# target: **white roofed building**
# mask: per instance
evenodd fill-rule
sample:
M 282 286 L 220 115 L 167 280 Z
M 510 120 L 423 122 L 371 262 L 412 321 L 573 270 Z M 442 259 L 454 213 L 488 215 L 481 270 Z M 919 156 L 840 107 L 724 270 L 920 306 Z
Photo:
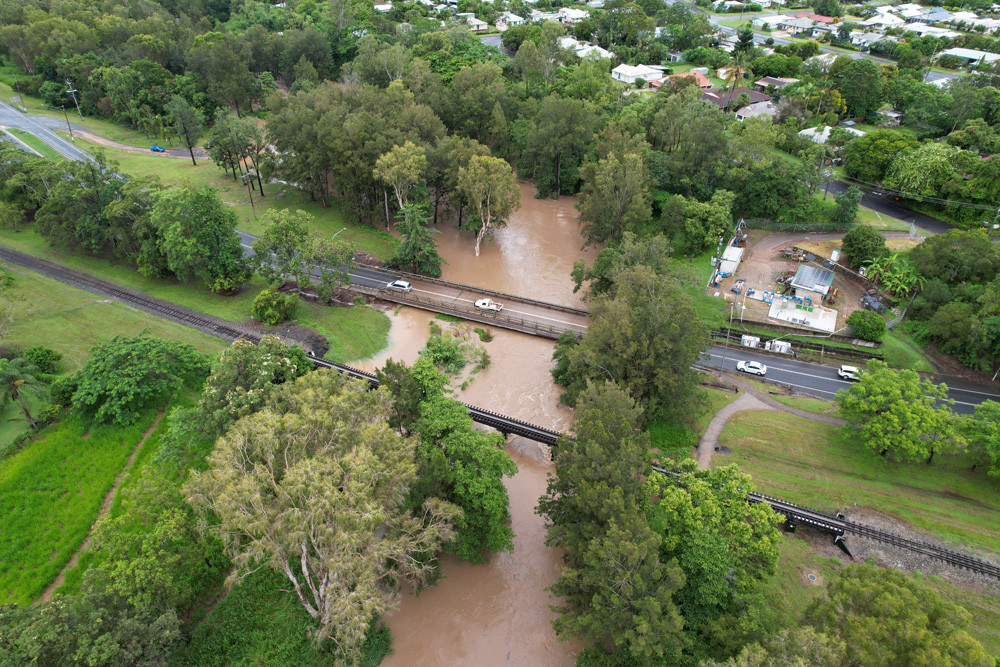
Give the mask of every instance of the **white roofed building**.
M 639 79 L 649 82 L 662 76 L 662 71 L 643 65 L 638 65 L 634 66 L 625 64 L 620 64 L 611 71 L 612 78 L 621 82 L 632 85 Z

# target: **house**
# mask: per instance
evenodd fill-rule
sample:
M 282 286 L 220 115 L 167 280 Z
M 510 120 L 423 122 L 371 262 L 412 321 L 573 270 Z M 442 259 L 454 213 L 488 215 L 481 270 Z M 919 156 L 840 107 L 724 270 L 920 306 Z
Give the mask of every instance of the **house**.
M 728 89 L 721 89 L 713 88 L 705 91 L 701 94 L 701 98 L 714 104 L 724 111 L 727 111 L 734 106 L 741 95 L 747 95 L 751 104 L 770 101 L 774 98 L 758 91 L 743 87 L 735 87 Z
M 603 8 L 604 4 L 605 4 L 605 0 L 590 0 L 585 4 L 589 7 L 594 8 Z
M 474 16 L 466 17 L 466 24 L 468 25 L 471 32 L 479 32 L 489 30 L 489 24 L 485 21 L 480 20 Z
M 841 54 L 833 53 L 821 53 L 806 60 L 805 63 L 812 63 L 820 66 L 824 71 L 830 68 L 835 60 Z
M 509 26 L 525 25 L 527 23 L 525 19 L 508 11 L 501 14 L 500 20 Z
M 667 61 L 673 63 L 681 63 L 685 62 L 685 58 L 682 52 L 678 51 L 668 50 L 667 55 Z
M 905 30 L 914 32 L 922 36 L 927 36 L 953 39 L 959 36 L 960 33 L 935 26 L 930 26 L 924 23 L 918 22 L 906 25 Z
M 738 110 L 735 115 L 737 121 L 742 122 L 748 118 L 759 117 L 767 119 L 773 119 L 777 112 L 777 109 L 773 103 L 769 101 L 764 101 L 748 105 Z
M 671 75 L 654 80 L 650 83 L 654 88 L 658 88 L 667 83 L 674 81 L 678 81 L 682 79 L 691 78 L 695 81 L 695 86 L 700 89 L 704 90 L 712 88 L 712 85 L 703 73 L 694 71 Z
M 731 79 L 742 80 L 745 76 L 745 72 L 737 72 L 736 68 L 729 66 L 723 67 L 716 70 L 716 77 L 722 80 L 727 80 Z
M 392 10 L 392 4 L 391 3 L 387 4 L 377 4 L 373 6 L 375 10 L 381 13 L 387 13 Z
M 643 65 L 634 66 L 625 64 L 620 64 L 611 71 L 612 78 L 616 80 L 630 85 L 634 85 L 638 79 L 648 82 L 662 77 L 662 71 Z
M 586 43 L 575 50 L 576 55 L 580 57 L 581 59 L 589 57 L 599 59 L 614 59 L 616 54 L 596 45 Z
M 766 92 L 766 90 L 769 86 L 773 86 L 775 90 L 780 90 L 786 86 L 799 80 L 794 78 L 774 77 L 764 77 L 754 83 L 755 89 L 761 92 Z
M 870 49 L 871 45 L 881 40 L 886 39 L 896 42 L 895 38 L 886 36 L 875 32 L 862 32 L 856 31 L 851 33 L 850 38 L 851 44 L 862 50 Z
M 568 25 L 573 25 L 589 17 L 590 13 L 586 10 L 570 8 L 562 8 L 559 13 L 561 22 Z
M 902 112 L 899 111 L 887 106 L 880 109 L 875 113 L 881 118 L 881 125 L 888 127 L 897 127 L 901 124 L 901 120 L 903 116 Z
M 952 20 L 955 22 L 965 22 L 977 20 L 979 17 L 978 15 L 972 12 L 966 11 L 959 11 L 952 14 Z
M 1000 60 L 1000 54 L 993 53 L 972 49 L 960 48 L 956 47 L 942 51 L 940 55 L 954 56 L 965 60 L 967 65 L 982 63 L 990 65 Z
M 895 15 L 894 14 L 879 14 L 861 22 L 860 25 L 865 27 L 884 30 L 888 28 L 899 27 L 906 23 L 903 19 Z
M 795 33 L 811 31 L 815 23 L 811 19 L 803 18 L 792 18 L 784 21 L 776 26 L 780 29 L 791 33 Z
M 559 12 L 545 12 L 534 9 L 530 11 L 528 19 L 532 22 L 543 22 L 549 20 L 559 21 L 560 17 Z
M 790 282 L 796 297 L 803 300 L 810 299 L 813 305 L 821 304 L 823 298 L 833 286 L 834 272 L 811 264 L 801 264 Z
M 837 18 L 812 13 L 804 12 L 800 12 L 792 15 L 794 18 L 804 18 L 809 19 L 815 22 L 827 25 L 837 23 Z

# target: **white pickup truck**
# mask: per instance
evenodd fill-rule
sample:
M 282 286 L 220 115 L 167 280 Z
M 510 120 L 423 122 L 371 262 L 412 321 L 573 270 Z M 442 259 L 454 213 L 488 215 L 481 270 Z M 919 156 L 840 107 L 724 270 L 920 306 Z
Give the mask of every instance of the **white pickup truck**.
M 475 303 L 475 307 L 481 310 L 491 311 L 499 313 L 503 310 L 503 305 L 488 298 L 476 300 Z

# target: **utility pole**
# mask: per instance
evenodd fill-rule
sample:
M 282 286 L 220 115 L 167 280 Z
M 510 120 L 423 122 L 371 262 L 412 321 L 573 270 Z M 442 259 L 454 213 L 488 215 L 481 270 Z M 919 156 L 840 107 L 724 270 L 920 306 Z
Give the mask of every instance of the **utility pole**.
M 718 377 L 721 379 L 728 351 L 728 346 L 732 323 L 733 315 L 733 310 L 736 304 L 734 299 L 734 303 L 730 306 L 730 314 L 729 327 L 727 331 L 727 336 L 725 341 L 723 358 L 719 370 Z
M 75 138 L 72 131 L 71 125 L 68 120 L 68 116 L 66 113 L 65 106 L 63 105 L 56 106 L 52 105 L 43 105 L 43 106 L 55 109 L 61 109 L 64 113 L 64 117 L 66 121 L 67 127 L 71 140 L 75 142 Z
M 17 90 L 18 94 L 18 102 L 20 106 L 23 113 L 26 113 L 26 108 L 23 103 L 23 97 L 21 93 L 19 88 L 19 84 L 17 79 L 16 74 L 14 74 L 15 86 Z
M 73 86 L 71 79 L 67 79 L 66 84 L 68 88 L 67 92 L 71 94 L 79 115 L 82 119 L 82 113 L 80 110 L 78 102 L 75 93 L 78 92 Z

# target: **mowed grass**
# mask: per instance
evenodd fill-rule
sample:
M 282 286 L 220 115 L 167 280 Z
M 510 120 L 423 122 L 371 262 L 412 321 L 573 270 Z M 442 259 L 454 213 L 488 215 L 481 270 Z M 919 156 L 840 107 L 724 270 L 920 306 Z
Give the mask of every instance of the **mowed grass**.
M 92 152 L 100 148 L 107 157 L 119 163 L 123 172 L 136 177 L 157 177 L 163 184 L 177 186 L 189 183 L 198 186 L 208 185 L 217 189 L 222 200 L 233 207 L 239 218 L 238 228 L 258 236 L 266 228 L 261 216 L 268 210 L 301 210 L 313 215 L 312 231 L 321 236 L 330 237 L 344 229 L 336 240 L 350 243 L 358 250 L 372 254 L 384 260 L 390 256 L 398 242 L 386 231 L 352 221 L 350 215 L 333 199 L 329 208 L 323 208 L 320 202 L 310 200 L 308 195 L 289 185 L 276 183 L 264 184 L 265 197 L 261 198 L 257 192 L 253 192 L 253 208 L 250 203 L 250 194 L 243 183 L 235 181 L 230 172 L 223 172 L 209 159 L 197 159 L 197 166 L 192 165 L 190 158 L 177 158 L 161 154 L 131 152 L 105 147 L 83 140 L 77 140 L 78 146 Z
M 155 318 L 147 314 L 17 267 L 9 267 L 14 276 L 14 292 L 24 297 L 27 309 L 23 316 L 17 319 L 4 336 L 4 343 L 19 345 L 23 350 L 36 344 L 51 348 L 63 354 L 60 371 L 71 372 L 83 366 L 95 345 L 118 335 L 137 335 L 148 328 L 150 336 L 189 343 L 201 351 L 209 353 L 217 353 L 227 346 L 224 341 L 172 321 Z
M 925 372 L 933 372 L 934 369 L 928 358 L 906 333 L 897 328 L 886 332 L 883 338 L 883 346 L 881 351 L 887 364 L 892 367 L 908 369 Z
M 730 455 L 716 459 L 717 464 L 735 463 L 752 475 L 758 487 L 770 495 L 831 513 L 858 505 L 895 517 L 919 531 L 959 546 L 981 548 L 1000 554 L 1000 490 L 995 481 L 987 477 L 982 466 L 975 472 L 970 471 L 971 463 L 965 456 L 938 456 L 932 465 L 921 463 L 898 464 L 884 459 L 862 448 L 861 444 L 845 435 L 841 428 L 806 421 L 786 413 L 745 412 L 733 416 L 723 430 L 719 443 L 730 448 Z
M 241 293 L 230 297 L 214 294 L 202 285 L 185 285 L 170 279 L 153 279 L 142 276 L 131 266 L 96 257 L 64 252 L 50 246 L 47 241 L 31 230 L 19 232 L 0 230 L 0 242 L 23 252 L 50 260 L 111 282 L 140 291 L 146 294 L 233 322 L 249 321 L 253 299 L 267 284 L 257 277 L 245 286 Z M 326 358 L 334 361 L 343 362 L 370 357 L 385 347 L 390 324 L 388 317 L 380 311 L 366 307 L 328 307 L 301 300 L 298 307 L 296 319 L 305 326 L 313 328 L 326 337 L 331 346 Z M 187 332 L 191 335 L 203 336 L 193 330 L 117 304 L 108 304 L 123 313 L 135 313 L 135 322 L 146 323 L 134 331 L 137 332 L 147 325 L 153 330 Z M 102 298 L 72 289 L 73 294 L 60 302 L 67 310 L 71 304 L 97 306 Z M 62 347 L 75 339 L 64 329 L 45 335 L 54 341 L 66 343 L 48 345 L 69 355 Z M 31 322 L 41 314 L 30 315 L 14 329 L 24 338 L 39 335 Z M 83 339 L 72 344 L 74 357 L 81 365 L 93 342 Z M 97 314 L 86 318 L 98 331 L 107 329 Z M 43 288 L 34 298 L 42 305 L 48 299 Z M 71 333 L 76 325 L 70 317 L 67 326 Z M 213 339 L 206 335 L 202 340 Z
M 839 407 L 835 402 L 806 396 L 790 396 L 772 395 L 772 398 L 785 405 L 812 413 L 832 416 L 836 417 L 840 416 Z
M 11 457 L 0 462 L 0 603 L 14 602 L 26 604 L 37 598 L 55 578 L 85 538 L 97 517 L 103 500 L 128 458 L 155 417 L 157 409 L 146 409 L 134 426 L 126 428 L 100 426 L 91 428 L 75 417 L 49 428 L 33 442 Z
M 63 159 L 61 154 L 36 136 L 23 130 L 16 128 L 10 128 L 7 131 L 14 135 L 24 143 L 44 157 L 53 160 L 59 160 Z
M 315 625 L 290 588 L 288 580 L 269 569 L 263 568 L 245 578 L 218 604 L 193 633 L 190 643 L 174 655 L 170 664 L 179 666 L 198 665 L 203 667 L 237 665 L 294 665 L 302 667 L 334 664 L 334 654 L 330 651 L 331 641 L 318 650 L 308 633 Z M 391 635 L 387 627 L 381 625 L 370 631 L 358 665 L 366 667 L 378 665 L 386 654 L 390 652 Z
M 780 546 L 780 554 L 775 577 L 765 584 L 761 591 L 783 627 L 794 627 L 803 621 L 803 614 L 811 601 L 824 595 L 826 583 L 844 567 L 837 559 L 817 555 L 803 539 L 796 535 L 785 534 Z M 917 573 L 908 575 L 919 584 L 930 588 L 943 597 L 963 607 L 971 613 L 972 619 L 967 631 L 993 655 L 1000 655 L 1000 599 L 964 590 L 933 576 L 927 576 Z M 808 576 L 811 572 L 818 578 L 816 582 L 809 581 Z

